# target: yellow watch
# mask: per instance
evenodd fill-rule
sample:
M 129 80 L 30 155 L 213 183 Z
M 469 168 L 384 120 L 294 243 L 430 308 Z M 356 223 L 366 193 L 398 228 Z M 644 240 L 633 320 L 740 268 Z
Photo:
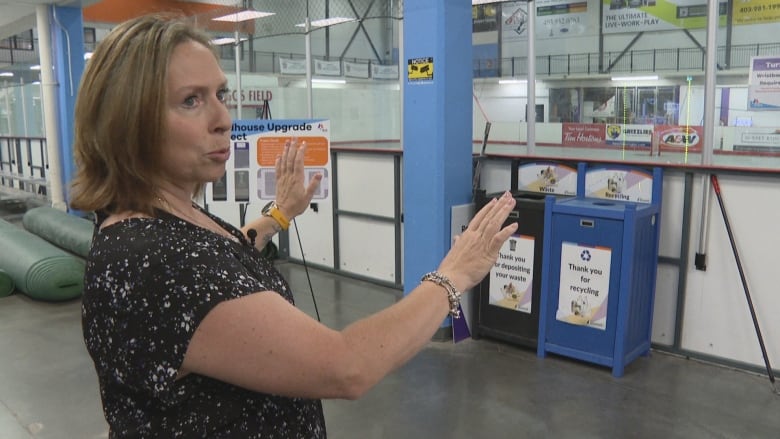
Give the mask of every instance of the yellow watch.
M 263 208 L 261 212 L 263 216 L 270 217 L 274 219 L 280 226 L 282 230 L 288 230 L 290 222 L 284 215 L 279 208 L 275 201 L 272 201 Z

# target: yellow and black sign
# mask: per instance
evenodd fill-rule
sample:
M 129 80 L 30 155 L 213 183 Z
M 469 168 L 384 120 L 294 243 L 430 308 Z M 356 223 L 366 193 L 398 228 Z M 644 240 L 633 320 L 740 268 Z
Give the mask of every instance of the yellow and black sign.
M 434 66 L 433 61 L 433 57 L 428 57 L 426 58 L 414 58 L 408 60 L 408 70 L 407 75 L 409 81 L 430 80 L 433 80 Z

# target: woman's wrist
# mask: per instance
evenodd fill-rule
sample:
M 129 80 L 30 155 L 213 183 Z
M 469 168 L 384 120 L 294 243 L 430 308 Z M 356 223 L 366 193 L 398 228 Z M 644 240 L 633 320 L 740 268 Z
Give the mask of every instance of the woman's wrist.
M 274 220 L 282 230 L 287 230 L 289 227 L 291 218 L 289 217 L 275 201 L 270 201 L 262 210 L 262 215 L 270 218 Z

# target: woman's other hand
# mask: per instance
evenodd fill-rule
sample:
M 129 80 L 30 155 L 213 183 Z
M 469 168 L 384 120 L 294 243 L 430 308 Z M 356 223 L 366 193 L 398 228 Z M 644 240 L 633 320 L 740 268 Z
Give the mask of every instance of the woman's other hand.
M 276 204 L 283 214 L 290 220 L 304 212 L 309 205 L 322 179 L 322 174 L 318 173 L 312 176 L 308 185 L 304 185 L 304 158 L 307 146 L 305 141 L 301 143 L 297 138 L 287 139 L 282 155 L 277 158 L 275 163 L 276 175 Z
M 468 290 L 481 281 L 493 266 L 497 259 L 503 243 L 517 230 L 518 226 L 516 222 L 502 228 L 502 226 L 515 206 L 515 200 L 509 192 L 505 192 L 500 198 L 491 200 L 475 215 L 464 232 L 456 238 L 452 247 L 439 266 L 438 271 L 449 278 L 460 292 Z

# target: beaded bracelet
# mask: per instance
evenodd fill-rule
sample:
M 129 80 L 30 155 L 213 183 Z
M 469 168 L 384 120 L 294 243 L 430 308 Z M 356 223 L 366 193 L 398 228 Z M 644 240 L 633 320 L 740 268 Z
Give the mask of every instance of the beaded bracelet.
M 449 315 L 455 318 L 460 318 L 461 314 L 459 307 L 460 306 L 461 292 L 459 292 L 448 278 L 437 271 L 433 271 L 426 274 L 421 278 L 421 282 L 428 281 L 432 282 L 442 287 L 446 290 L 448 299 L 450 306 Z

